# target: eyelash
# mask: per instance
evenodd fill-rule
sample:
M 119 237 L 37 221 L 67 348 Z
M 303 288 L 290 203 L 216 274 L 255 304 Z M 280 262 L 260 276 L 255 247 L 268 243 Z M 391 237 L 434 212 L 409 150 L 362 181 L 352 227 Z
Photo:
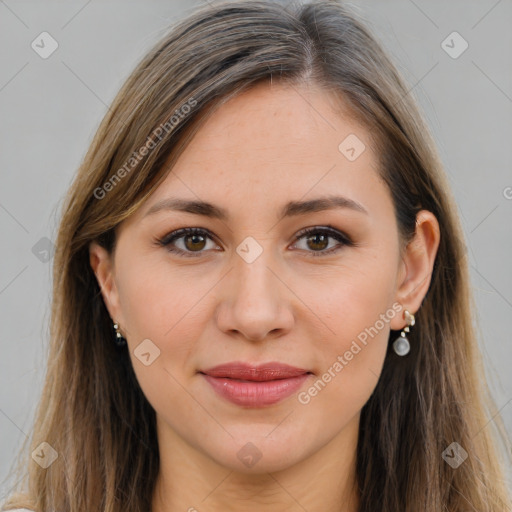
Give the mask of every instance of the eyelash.
M 317 251 L 306 251 L 312 253 L 311 256 L 316 257 L 321 256 L 330 255 L 338 251 L 344 246 L 350 247 L 355 245 L 347 235 L 329 226 L 317 227 L 306 228 L 297 233 L 294 243 L 298 242 L 302 238 L 312 234 L 324 234 L 338 241 L 338 245 L 327 250 Z M 196 234 L 208 237 L 213 240 L 215 238 L 208 230 L 201 228 L 182 228 L 168 234 L 162 238 L 156 241 L 157 244 L 164 247 L 170 252 L 187 257 L 197 257 L 202 255 L 204 251 L 184 251 L 170 245 L 175 241 L 186 236 Z

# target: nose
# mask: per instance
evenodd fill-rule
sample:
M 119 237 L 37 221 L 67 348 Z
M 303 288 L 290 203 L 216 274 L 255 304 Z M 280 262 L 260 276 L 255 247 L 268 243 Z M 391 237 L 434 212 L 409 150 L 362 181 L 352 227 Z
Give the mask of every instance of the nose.
M 235 254 L 234 268 L 227 274 L 216 313 L 216 320 L 219 329 L 233 336 L 237 335 L 253 341 L 261 341 L 269 338 L 281 336 L 290 331 L 294 322 L 294 316 L 290 299 L 293 295 L 280 276 L 279 268 L 270 256 L 271 250 L 267 249 L 255 261 L 248 263 Z

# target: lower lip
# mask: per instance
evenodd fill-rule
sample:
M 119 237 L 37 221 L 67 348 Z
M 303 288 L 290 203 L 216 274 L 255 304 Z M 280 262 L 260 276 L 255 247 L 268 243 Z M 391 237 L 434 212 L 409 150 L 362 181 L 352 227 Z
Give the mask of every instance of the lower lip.
M 259 382 L 253 381 L 251 382 L 226 378 L 214 377 L 205 374 L 201 374 L 218 394 L 237 405 L 253 407 L 260 407 L 274 404 L 288 397 L 300 389 L 303 384 L 310 376 L 310 374 L 305 374 L 291 378 L 276 380 Z

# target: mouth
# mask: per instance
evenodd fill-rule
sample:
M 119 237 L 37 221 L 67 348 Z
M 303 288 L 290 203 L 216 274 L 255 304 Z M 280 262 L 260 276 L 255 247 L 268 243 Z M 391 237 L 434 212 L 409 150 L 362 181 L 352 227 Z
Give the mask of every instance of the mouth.
M 246 363 L 234 362 L 221 365 L 199 372 L 218 395 L 236 405 L 250 407 L 261 407 L 271 405 L 283 400 L 300 389 L 313 373 L 305 369 L 275 362 L 262 364 L 258 366 Z

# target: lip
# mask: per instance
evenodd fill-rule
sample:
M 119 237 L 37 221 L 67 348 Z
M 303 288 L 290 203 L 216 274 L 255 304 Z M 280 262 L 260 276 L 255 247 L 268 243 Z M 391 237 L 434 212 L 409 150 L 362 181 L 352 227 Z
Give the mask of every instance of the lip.
M 236 405 L 251 407 L 260 407 L 274 404 L 286 398 L 301 388 L 304 382 L 313 374 L 307 370 L 276 362 L 266 363 L 259 365 L 255 365 L 239 362 L 234 362 L 216 366 L 200 372 L 206 380 L 218 394 Z

